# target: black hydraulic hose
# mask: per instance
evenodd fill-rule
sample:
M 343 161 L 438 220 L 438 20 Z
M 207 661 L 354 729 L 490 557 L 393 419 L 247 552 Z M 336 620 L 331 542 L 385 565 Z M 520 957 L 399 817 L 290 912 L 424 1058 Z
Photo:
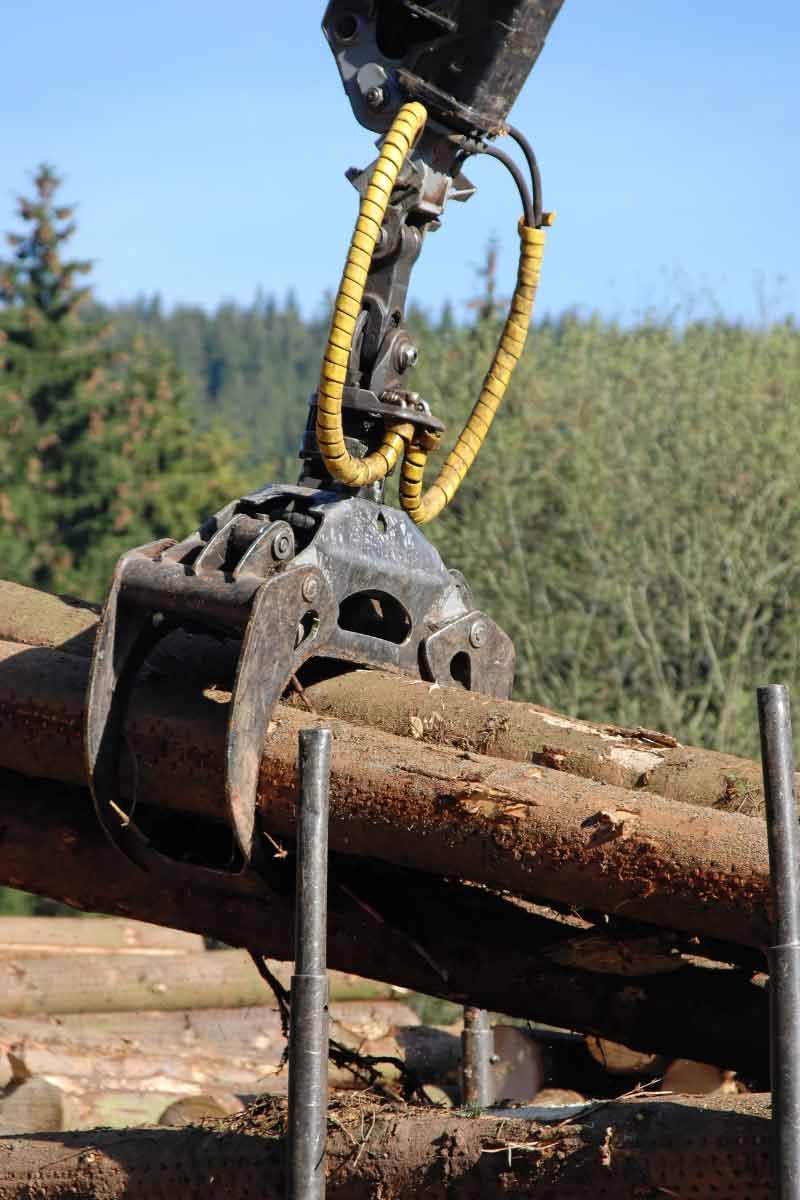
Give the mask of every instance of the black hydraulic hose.
M 482 153 L 497 159 L 506 167 L 513 177 L 518 189 L 522 203 L 525 225 L 532 228 L 536 228 L 537 224 L 530 191 L 520 168 L 510 155 L 495 146 L 482 142 L 469 142 L 466 147 L 473 153 Z
M 543 207 L 541 177 L 539 168 L 535 153 L 528 139 L 520 130 L 513 126 L 507 124 L 506 129 L 509 135 L 521 148 L 528 164 L 531 180 L 534 219 L 533 223 L 538 228 L 541 224 Z
M 795 793 L 795 770 L 788 689 L 783 685 L 768 685 L 757 689 L 773 912 L 773 944 L 769 950 L 769 966 L 773 1165 L 777 1200 L 800 1200 L 800 838 Z

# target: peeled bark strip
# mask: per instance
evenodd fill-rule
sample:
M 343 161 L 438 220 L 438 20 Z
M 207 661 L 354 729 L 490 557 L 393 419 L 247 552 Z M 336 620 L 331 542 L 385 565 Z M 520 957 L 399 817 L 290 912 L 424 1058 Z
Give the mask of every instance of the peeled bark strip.
M 334 1105 L 329 1129 L 327 1195 L 331 1200 L 380 1195 L 383 1200 L 470 1200 L 495 1195 L 565 1200 L 590 1196 L 637 1200 L 646 1195 L 720 1195 L 732 1200 L 767 1200 L 773 1193 L 769 1156 L 769 1107 L 764 1097 L 741 1097 L 692 1102 L 658 1100 L 612 1103 L 576 1114 L 570 1122 L 521 1120 L 516 1112 L 504 1117 L 459 1118 L 427 1110 L 383 1111 L 365 1105 L 351 1113 L 346 1106 Z M 0 1141 L 0 1200 L 56 1200 L 67 1195 L 90 1195 L 107 1200 L 150 1200 L 157 1195 L 179 1195 L 187 1200 L 204 1200 L 215 1187 L 230 1200 L 283 1198 L 285 1146 L 277 1131 L 280 1109 L 274 1104 L 261 1108 L 262 1120 L 234 1117 L 220 1123 L 218 1128 L 87 1133 Z
M 491 1010 L 592 1034 L 672 1057 L 687 1056 L 737 1070 L 745 1079 L 766 1080 L 768 1057 L 768 1011 L 765 991 L 735 970 L 689 965 L 667 975 L 644 978 L 592 974 L 552 963 L 544 951 L 575 931 L 570 925 L 541 917 L 522 904 L 479 888 L 362 860 L 337 860 L 331 864 L 328 955 L 332 969 L 369 972 L 370 977 L 463 1003 L 467 1000 Z M 293 896 L 289 874 L 282 887 L 253 894 L 222 895 L 197 887 L 189 897 L 183 888 L 153 887 L 149 877 L 119 856 L 100 831 L 87 793 L 0 773 L 0 881 L 58 899 L 76 907 L 146 920 L 195 931 L 287 961 L 293 955 Z M 264 984 L 264 1003 L 271 999 Z
M 263 1004 L 267 990 L 249 954 L 239 950 L 223 950 L 188 956 L 103 956 L 93 960 L 90 968 L 80 961 L 33 959 L 0 961 L 0 1013 L 29 1016 L 48 1013 L 86 1013 L 201 1008 L 238 1008 Z M 390 986 L 333 971 L 330 975 L 331 1000 L 390 999 L 398 993 Z M 285 987 L 290 984 L 291 968 L 275 963 L 274 972 Z
M 526 702 L 489 700 L 457 689 L 431 689 L 430 684 L 403 679 L 400 687 L 396 676 L 360 670 L 309 686 L 305 693 L 317 712 L 430 743 L 450 746 L 503 759 L 526 761 L 621 787 L 642 789 L 678 801 L 751 815 L 764 811 L 760 764 L 736 756 L 678 744 L 675 738 L 658 731 L 578 720 Z M 0 640 L 57 648 L 87 658 L 91 653 L 97 617 L 97 607 L 0 581 Z M 218 644 L 205 642 L 203 652 L 212 651 L 221 687 L 232 678 L 237 649 L 222 652 Z M 195 651 L 202 639 L 193 639 Z
M 705 937 L 757 947 L 769 944 L 769 884 L 766 834 L 762 822 L 744 816 L 689 806 L 641 791 L 634 792 L 542 767 L 477 755 L 327 718 L 335 737 L 331 783 L 330 849 L 445 876 L 456 876 L 524 896 L 607 912 Z M 136 778 L 139 801 L 224 821 L 223 763 L 227 709 L 208 679 L 192 677 L 184 660 L 173 664 L 166 644 L 137 689 L 126 729 L 129 763 L 123 777 Z M 84 782 L 81 721 L 88 666 L 85 659 L 55 650 L 0 642 L 0 767 L 77 786 Z M 293 838 L 298 731 L 318 718 L 279 705 L 262 759 L 259 796 L 264 825 L 278 839 Z M 194 663 L 198 672 L 209 666 L 203 659 Z

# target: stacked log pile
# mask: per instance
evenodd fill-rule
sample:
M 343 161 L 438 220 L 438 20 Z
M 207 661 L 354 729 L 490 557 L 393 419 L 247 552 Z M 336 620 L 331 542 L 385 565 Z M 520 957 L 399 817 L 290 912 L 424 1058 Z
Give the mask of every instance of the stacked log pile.
M 99 1125 L 122 1127 L 234 1112 L 259 1095 L 286 1093 L 285 1042 L 279 1012 L 249 954 L 234 950 L 207 951 L 201 937 L 128 920 L 71 920 L 60 918 L 0 918 L 0 1133 L 18 1133 L 48 1129 L 88 1129 Z M 331 972 L 331 1032 L 338 1042 L 363 1054 L 407 1062 L 423 1081 L 454 1081 L 458 1054 L 457 1031 L 440 1035 L 425 1029 L 399 989 L 338 972 Z M 331 1087 L 364 1086 L 352 1072 L 331 1067 Z M 282 986 L 288 986 L 290 967 L 273 961 L 268 966 Z M 389 1083 L 398 1077 L 398 1069 L 385 1062 L 380 1076 Z
M 238 1111 L 260 1095 L 286 1095 L 285 1038 L 278 1010 L 250 956 L 234 949 L 207 951 L 200 936 L 120 919 L 0 918 L 0 1133 L 179 1123 Z M 599 1039 L 500 1024 L 495 1028 L 497 1098 L 546 1105 L 581 1102 L 585 1095 L 613 1096 L 641 1081 L 663 1076 L 667 1087 L 703 1093 L 736 1088 L 721 1069 L 641 1054 Z M 432 1100 L 451 1106 L 457 1102 L 461 1026 L 424 1028 L 402 989 L 338 972 L 331 972 L 331 1036 L 341 1045 L 377 1061 L 373 1069 L 383 1089 L 400 1093 L 404 1066 Z M 364 1088 L 366 1072 L 330 1065 L 330 1088 Z M 269 970 L 284 988 L 289 984 L 289 966 L 270 961 Z
M 319 721 L 332 728 L 330 964 L 390 983 L 625 1044 L 647 1054 L 703 1060 L 765 1087 L 768 1077 L 768 1014 L 763 952 L 769 937 L 769 876 L 758 767 L 754 763 L 681 746 L 660 731 L 593 725 L 535 708 L 363 671 L 305 686 L 299 701 L 278 706 L 265 747 L 259 786 L 260 820 L 276 851 L 268 884 L 217 893 L 152 884 L 103 841 L 87 795 L 81 745 L 81 719 L 95 615 L 89 608 L 0 584 L 0 827 L 0 881 L 90 909 L 198 932 L 285 961 L 292 948 L 291 884 L 297 732 Z M 125 769 L 136 780 L 137 798 L 186 823 L 221 819 L 225 726 L 236 647 L 176 633 L 155 653 L 139 678 L 126 726 Z M 759 1143 L 765 1109 L 715 1109 L 709 1127 Z M 620 1145 L 637 1142 L 628 1132 L 628 1113 L 620 1113 Z M 599 1138 L 596 1155 L 614 1158 Z

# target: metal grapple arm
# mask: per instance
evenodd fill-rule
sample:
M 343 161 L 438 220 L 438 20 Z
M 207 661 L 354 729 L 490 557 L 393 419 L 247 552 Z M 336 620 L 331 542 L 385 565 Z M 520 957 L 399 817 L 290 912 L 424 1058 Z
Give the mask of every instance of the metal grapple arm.
M 453 497 L 486 435 L 525 340 L 535 294 L 548 214 L 543 214 L 538 167 L 529 142 L 504 120 L 543 44 L 562 1 L 487 4 L 466 0 L 424 4 L 403 0 L 331 0 L 322 22 L 356 119 L 380 136 L 380 158 L 366 170 L 347 173 L 360 195 L 360 211 L 336 301 L 317 393 L 314 397 L 302 452 L 307 464 L 303 482 L 336 483 L 379 499 L 384 478 L 402 458 L 400 501 L 416 524 L 432 519 Z M 410 275 L 426 234 L 438 228 L 448 199 L 467 200 L 475 190 L 461 171 L 465 158 L 479 151 L 501 160 L 513 174 L 521 196 L 520 267 L 511 312 L 479 398 L 463 431 L 431 488 L 423 494 L 422 478 L 428 453 L 438 447 L 443 426 L 408 382 L 418 354 L 403 320 Z M 520 142 L 530 171 L 531 188 L 513 160 L 492 142 L 502 132 Z
M 359 219 L 351 243 L 302 450 L 306 466 L 299 486 L 272 484 L 233 501 L 189 535 L 132 549 L 117 563 L 98 630 L 87 699 L 85 737 L 87 769 L 99 821 L 118 850 L 151 874 L 229 894 L 258 885 L 271 860 L 262 835 L 257 794 L 259 766 L 274 706 L 288 687 L 317 676 L 365 665 L 502 697 L 511 693 L 515 653 L 509 637 L 476 607 L 467 584 L 415 527 L 448 502 L 485 435 L 526 335 L 538 274 L 544 218 L 534 157 L 525 139 L 503 123 L 562 0 L 331 0 L 323 24 L 357 119 L 380 136 L 380 157 L 370 169 L 349 173 L 360 197 Z M 480 151 L 507 159 L 489 140 L 502 131 L 517 137 L 529 162 L 531 189 L 514 167 L 522 201 L 520 268 L 514 302 L 479 400 L 435 484 L 421 493 L 425 458 L 444 428 L 406 381 L 417 354 L 403 320 L 409 277 L 427 232 L 437 228 L 448 199 L 466 200 L 474 190 L 460 171 L 465 157 Z M 136 795 L 136 772 L 127 769 L 124 728 L 140 668 L 162 639 L 189 630 L 240 640 L 241 646 L 228 720 L 225 793 L 218 820 L 203 828 L 191 813 L 179 821 Z M 401 513 L 380 502 L 390 457 L 401 462 Z

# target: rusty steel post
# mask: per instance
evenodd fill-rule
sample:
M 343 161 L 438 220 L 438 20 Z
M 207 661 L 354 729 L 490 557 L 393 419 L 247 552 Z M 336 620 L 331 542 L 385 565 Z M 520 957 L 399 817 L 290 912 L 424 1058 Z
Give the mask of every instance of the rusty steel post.
M 291 1001 L 287 1149 L 287 1200 L 323 1200 L 325 1193 L 325 1155 L 327 1123 L 328 1053 L 328 981 L 326 967 L 328 826 L 331 732 L 327 729 L 305 729 L 299 733 L 299 794 L 297 818 L 297 855 L 295 905 L 295 970 L 291 982 Z
M 488 1108 L 495 1102 L 492 1067 L 494 1037 L 488 1012 L 479 1008 L 469 1006 L 464 1008 L 464 1026 L 462 1034 L 461 1100 L 463 1105 L 477 1106 L 481 1108 Z
M 800 1200 L 800 841 L 795 792 L 795 768 L 788 689 L 783 685 L 769 685 L 757 689 L 773 906 L 773 943 L 769 950 L 772 1110 L 772 1149 L 777 1200 Z

